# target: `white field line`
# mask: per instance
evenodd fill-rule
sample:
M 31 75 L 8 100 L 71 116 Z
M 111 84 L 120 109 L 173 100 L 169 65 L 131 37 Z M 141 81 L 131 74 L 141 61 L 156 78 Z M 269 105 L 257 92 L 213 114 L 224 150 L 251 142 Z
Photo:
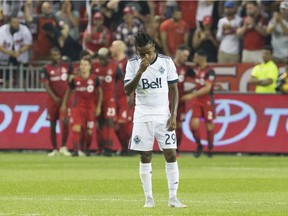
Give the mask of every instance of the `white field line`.
M 66 197 L 60 198 L 56 198 L 26 197 L 0 197 L 0 201 L 86 201 L 107 202 L 143 202 L 144 199 L 138 200 L 134 199 L 106 198 L 72 198 Z M 244 205 L 267 204 L 267 201 L 263 200 L 264 201 L 243 201 L 223 200 L 184 200 L 182 199 L 180 200 L 184 202 L 182 203 L 190 203 L 209 204 L 213 203 L 218 204 L 237 204 Z M 277 201 L 269 204 L 276 205 L 288 205 L 288 202 L 281 202 Z M 165 203 L 169 201 L 167 200 L 161 200 L 155 199 L 155 202 L 161 202 Z M 0 211 L 0 216 L 1 216 L 1 212 Z

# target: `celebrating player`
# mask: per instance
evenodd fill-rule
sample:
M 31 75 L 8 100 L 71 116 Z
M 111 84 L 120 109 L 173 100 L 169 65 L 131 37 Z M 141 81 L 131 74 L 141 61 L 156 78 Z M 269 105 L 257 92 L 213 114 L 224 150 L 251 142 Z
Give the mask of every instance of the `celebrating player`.
M 138 32 L 135 37 L 135 46 L 138 56 L 128 61 L 126 69 L 125 79 L 125 93 L 129 95 L 136 91 L 136 102 L 133 122 L 134 122 L 130 148 L 131 150 L 140 151 L 141 158 L 140 167 L 140 177 L 146 198 L 146 202 L 144 207 L 154 207 L 154 200 L 152 192 L 152 168 L 151 163 L 154 140 L 156 138 L 160 149 L 163 150 L 166 161 L 166 173 L 168 182 L 169 194 L 168 206 L 182 208 L 186 206 L 180 202 L 176 196 L 179 182 L 179 174 L 178 165 L 176 159 L 176 152 L 177 144 L 175 131 L 177 124 L 176 119 L 177 115 L 178 97 L 178 91 L 177 87 L 178 77 L 175 66 L 171 58 L 166 56 L 161 55 L 155 52 L 155 45 L 151 37 L 147 34 L 143 32 Z M 169 98 L 170 100 L 171 114 L 169 107 Z
M 66 145 L 67 140 L 68 136 L 68 114 L 66 109 L 65 112 L 61 112 L 60 109 L 65 92 L 68 87 L 68 76 L 72 71 L 72 67 L 66 63 L 61 62 L 61 56 L 60 52 L 58 48 L 52 48 L 50 51 L 50 57 L 52 62 L 44 66 L 42 73 L 42 81 L 44 82 L 44 86 L 48 94 L 48 114 L 47 118 L 50 122 L 50 139 L 53 147 L 53 151 L 48 154 L 49 157 L 55 156 L 59 154 L 59 153 L 65 156 L 71 156 L 71 153 L 67 150 Z M 61 123 L 62 147 L 58 150 L 56 132 L 56 124 L 59 118 Z
M 116 63 L 110 61 L 109 50 L 106 48 L 101 48 L 98 52 L 98 56 L 100 63 L 93 64 L 93 73 L 100 77 L 101 81 L 101 86 L 103 90 L 103 101 L 101 113 L 98 120 L 99 122 L 99 126 L 97 135 L 98 137 L 98 145 L 103 152 L 100 153 L 106 156 L 112 156 L 113 139 L 114 127 L 114 122 L 116 115 L 115 91 L 115 87 L 117 80 L 119 80 L 123 77 L 123 73 Z
M 213 88 L 216 76 L 214 71 L 207 63 L 207 54 L 202 50 L 197 50 L 194 56 L 194 61 L 197 65 L 194 70 L 194 75 L 196 86 L 196 91 L 187 94 L 182 97 L 182 101 L 192 100 L 192 117 L 191 121 L 192 133 L 194 137 L 197 144 L 197 150 L 194 157 L 198 157 L 201 155 L 203 148 L 201 141 L 199 128 L 200 124 L 200 118 L 204 118 L 206 126 L 207 133 L 208 147 L 208 156 L 212 156 L 213 143 L 214 135 L 214 127 L 213 123 L 214 115 L 214 101 Z
M 69 87 L 66 92 L 64 98 L 61 109 L 66 111 L 66 103 L 72 90 L 75 90 L 76 98 L 76 104 L 72 111 L 72 116 L 71 120 L 72 124 L 73 142 L 73 151 L 72 156 L 79 156 L 79 149 L 81 133 L 81 130 L 86 130 L 86 149 L 89 149 L 92 139 L 92 134 L 94 127 L 94 121 L 95 115 L 98 117 L 101 111 L 102 95 L 102 91 L 100 87 L 100 80 L 94 74 L 90 75 L 91 69 L 91 60 L 88 58 L 82 58 L 80 62 L 80 69 L 81 75 L 73 77 L 69 80 Z M 97 105 L 95 105 L 95 101 L 97 101 Z

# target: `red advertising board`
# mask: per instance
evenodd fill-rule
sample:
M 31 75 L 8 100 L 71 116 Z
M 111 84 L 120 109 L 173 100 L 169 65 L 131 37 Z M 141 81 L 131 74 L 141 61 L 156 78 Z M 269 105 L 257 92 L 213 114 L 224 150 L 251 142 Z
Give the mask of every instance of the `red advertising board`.
M 216 113 L 217 117 L 215 120 L 215 151 L 220 152 L 249 152 L 288 153 L 288 99 L 286 95 L 267 95 L 245 94 L 216 94 Z M 20 92 L 0 92 L 0 149 L 51 149 L 49 137 L 49 123 L 46 119 L 46 93 Z M 191 112 L 188 102 L 186 119 L 183 125 L 183 131 L 184 135 L 182 140 L 181 147 L 181 151 L 191 151 L 195 149 L 195 145 L 189 127 L 189 121 L 191 117 Z M 204 146 L 206 133 L 203 124 L 201 128 Z M 116 136 L 114 142 L 114 149 L 120 149 Z M 96 149 L 95 137 L 91 148 Z M 72 147 L 70 135 L 68 143 L 68 147 Z M 60 135 L 58 138 L 60 144 Z

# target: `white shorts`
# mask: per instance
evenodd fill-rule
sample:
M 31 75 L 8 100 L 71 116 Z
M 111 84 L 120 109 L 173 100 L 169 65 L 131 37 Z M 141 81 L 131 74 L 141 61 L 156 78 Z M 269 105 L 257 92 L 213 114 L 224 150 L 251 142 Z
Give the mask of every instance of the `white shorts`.
M 177 144 L 176 135 L 175 131 L 168 131 L 166 127 L 166 124 L 155 122 L 134 122 L 133 126 L 133 130 L 130 143 L 129 149 L 131 149 L 137 151 L 151 151 L 153 150 L 154 140 L 156 139 L 158 143 L 158 145 L 161 151 L 164 149 L 177 149 Z

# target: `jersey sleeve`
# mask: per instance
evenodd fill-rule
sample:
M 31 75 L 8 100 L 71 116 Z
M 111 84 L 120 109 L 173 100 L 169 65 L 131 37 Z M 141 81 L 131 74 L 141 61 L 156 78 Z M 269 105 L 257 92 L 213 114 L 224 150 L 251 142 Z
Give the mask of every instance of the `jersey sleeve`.
M 24 40 L 24 44 L 27 45 L 32 45 L 32 35 L 29 29 L 25 26 L 24 25 L 23 30 L 24 38 L 23 36 Z
M 174 63 L 171 58 L 170 60 L 169 58 L 168 64 L 168 68 L 167 66 L 168 71 L 167 74 L 167 78 L 168 84 L 170 84 L 177 83 L 178 81 L 178 76 L 176 68 Z
M 212 83 L 215 81 L 216 77 L 215 71 L 212 69 L 210 69 L 207 73 L 205 77 L 205 80 Z
M 130 80 L 134 78 L 135 74 L 135 69 L 134 64 L 130 61 L 128 61 L 126 67 L 126 71 L 124 79 L 124 83 L 126 83 L 130 81 Z

